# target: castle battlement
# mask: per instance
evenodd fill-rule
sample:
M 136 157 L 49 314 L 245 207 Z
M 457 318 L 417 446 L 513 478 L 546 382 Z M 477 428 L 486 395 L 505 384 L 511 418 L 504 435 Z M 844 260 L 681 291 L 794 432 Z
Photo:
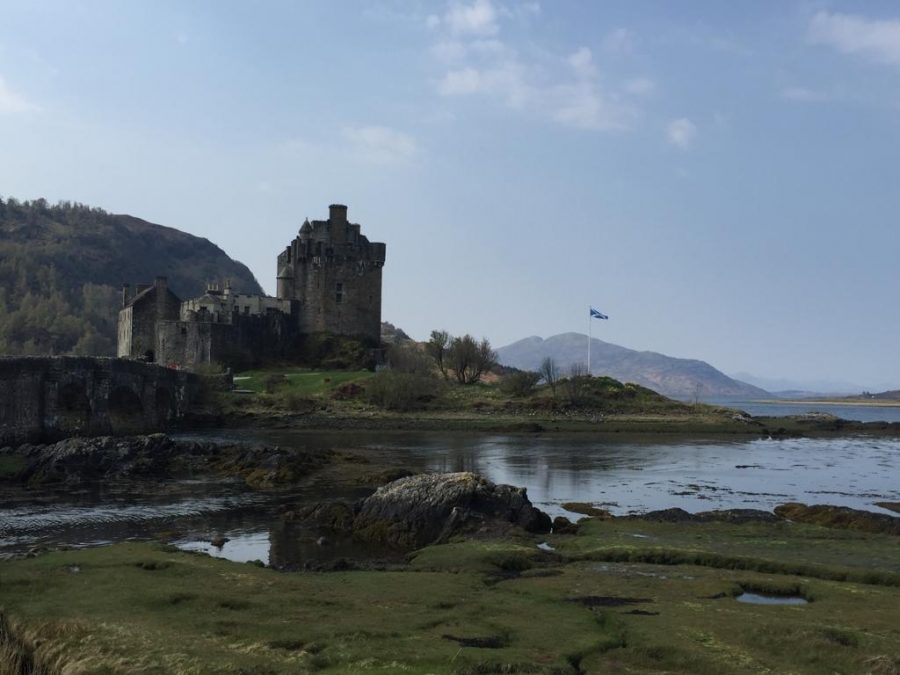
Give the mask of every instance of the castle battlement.
M 341 335 L 360 335 L 377 342 L 380 336 L 382 272 L 386 255 L 386 244 L 378 242 L 371 242 L 361 232 L 361 226 L 348 221 L 346 205 L 332 204 L 329 208 L 329 220 L 304 221 L 298 235 L 277 258 L 277 298 L 287 300 L 297 300 L 299 304 L 300 325 L 303 332 L 328 332 Z

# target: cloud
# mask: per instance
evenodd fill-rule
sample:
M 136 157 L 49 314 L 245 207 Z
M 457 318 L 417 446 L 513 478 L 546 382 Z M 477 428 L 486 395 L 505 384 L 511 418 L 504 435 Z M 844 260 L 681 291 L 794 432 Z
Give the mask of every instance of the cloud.
M 900 66 L 900 20 L 894 19 L 873 20 L 860 16 L 819 11 L 812 19 L 809 26 L 807 37 L 810 43 L 829 46 L 844 54 L 859 55 L 871 61 L 894 66 Z
M 629 94 L 637 96 L 645 96 L 653 93 L 656 88 L 655 82 L 647 78 L 634 78 L 625 83 L 624 90 Z
M 408 134 L 383 126 L 362 126 L 360 127 L 348 127 L 343 130 L 343 136 L 349 142 L 352 152 L 359 158 L 368 162 L 385 165 L 390 164 L 405 164 L 411 162 L 418 153 L 418 148 L 414 139 Z
M 426 19 L 426 25 L 433 29 L 443 25 L 454 35 L 463 36 L 493 36 L 499 32 L 498 18 L 500 13 L 490 0 L 475 0 L 469 3 L 453 1 L 443 16 L 431 15 Z
M 603 49 L 609 53 L 618 54 L 629 54 L 634 52 L 636 35 L 633 32 L 625 28 L 620 27 L 612 31 L 605 36 L 603 40 Z
M 666 131 L 667 140 L 671 144 L 686 151 L 693 143 L 697 133 L 697 126 L 687 118 L 680 118 L 671 121 L 667 126 Z
M 565 125 L 580 129 L 598 131 L 607 131 L 624 130 L 630 127 L 635 113 L 632 109 L 603 94 L 596 84 L 589 82 L 581 82 L 571 85 L 561 85 L 550 91 L 551 106 L 555 111 L 552 118 Z
M 828 93 L 809 89 L 804 87 L 794 86 L 786 87 L 781 90 L 781 95 L 784 99 L 797 102 L 810 103 L 828 101 L 834 99 L 832 95 Z
M 4 79 L 0 76 L 0 114 L 10 114 L 34 112 L 40 110 L 40 108 L 21 95 L 12 90 L 6 83 Z
M 596 68 L 594 65 L 591 50 L 585 47 L 582 47 L 569 56 L 567 60 L 577 76 L 581 79 L 589 79 L 595 77 L 597 73 Z
M 583 45 L 564 57 L 535 49 L 530 58 L 524 57 L 499 37 L 502 20 L 524 19 L 541 11 L 537 5 L 512 10 L 486 2 L 475 2 L 470 4 L 452 4 L 446 15 L 428 23 L 440 29 L 430 53 L 447 68 L 435 81 L 436 92 L 445 97 L 464 97 L 481 96 L 494 99 L 507 107 L 578 129 L 605 131 L 628 129 L 637 115 L 630 97 L 649 93 L 653 85 L 649 80 L 635 81 L 618 91 L 604 86 L 592 50 Z

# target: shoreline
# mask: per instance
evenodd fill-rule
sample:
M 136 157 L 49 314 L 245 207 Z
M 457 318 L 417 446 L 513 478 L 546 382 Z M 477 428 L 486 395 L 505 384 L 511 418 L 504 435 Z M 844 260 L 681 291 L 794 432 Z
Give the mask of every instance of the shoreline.
M 838 406 L 861 407 L 884 408 L 900 408 L 900 401 L 881 401 L 877 400 L 865 401 L 854 399 L 845 400 L 841 399 L 762 399 L 749 401 L 752 403 L 761 404 L 790 405 L 821 405 Z
M 695 415 L 577 414 L 546 417 L 542 416 L 457 413 L 355 413 L 322 411 L 305 413 L 247 411 L 230 415 L 204 414 L 187 416 L 172 432 L 211 428 L 238 429 L 248 428 L 319 431 L 382 431 L 502 433 L 580 433 L 602 435 L 631 434 L 657 436 L 671 435 L 678 436 L 692 435 L 720 437 L 834 437 L 857 435 L 900 436 L 900 422 L 862 422 L 812 415 L 797 415 L 781 417 L 753 417 L 736 411 L 718 414 L 700 413 Z

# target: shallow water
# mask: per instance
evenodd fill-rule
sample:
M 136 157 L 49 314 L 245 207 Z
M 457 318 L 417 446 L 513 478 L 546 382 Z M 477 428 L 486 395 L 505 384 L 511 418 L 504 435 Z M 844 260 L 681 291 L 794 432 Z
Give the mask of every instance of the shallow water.
M 738 401 L 731 399 L 706 401 L 712 404 L 738 409 L 754 416 L 770 416 L 774 417 L 803 415 L 811 413 L 820 413 L 832 415 L 846 420 L 864 422 L 900 422 L 900 405 L 867 405 L 863 404 L 853 405 L 810 402 L 800 400 L 794 401 L 788 400 L 768 402 L 760 401 Z
M 686 440 L 682 438 L 638 437 L 597 438 L 586 435 L 517 435 L 452 433 L 322 432 L 228 430 L 183 435 L 192 438 L 217 438 L 268 443 L 291 447 L 347 449 L 390 457 L 416 470 L 476 471 L 496 482 L 525 486 L 532 501 L 551 515 L 570 515 L 561 505 L 569 501 L 589 502 L 621 515 L 676 506 L 692 512 L 729 508 L 771 509 L 788 501 L 836 504 L 897 515 L 873 505 L 878 501 L 900 501 L 900 486 L 895 479 L 900 467 L 900 439 L 858 437 L 831 439 Z M 281 523 L 276 515 L 281 506 L 338 497 L 355 499 L 365 494 L 362 490 L 335 492 L 334 486 L 319 482 L 303 489 L 263 495 L 248 491 L 238 482 L 215 483 L 187 481 L 167 484 L 162 494 L 141 496 L 109 486 L 102 492 L 32 494 L 21 489 L 0 493 L 0 556 L 18 553 L 39 545 L 85 546 L 134 539 L 163 539 L 183 547 L 241 561 L 257 560 L 287 567 L 359 555 L 351 541 L 319 540 L 320 533 Z M 219 535 L 230 539 L 220 548 L 208 542 Z
M 738 602 L 753 604 L 770 605 L 804 605 L 808 604 L 808 600 L 800 596 L 783 596 L 763 594 L 745 592 L 735 597 Z

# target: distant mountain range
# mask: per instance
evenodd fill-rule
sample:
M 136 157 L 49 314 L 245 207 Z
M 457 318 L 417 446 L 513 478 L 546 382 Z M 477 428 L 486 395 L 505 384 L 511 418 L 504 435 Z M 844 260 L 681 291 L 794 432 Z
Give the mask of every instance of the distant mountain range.
M 798 380 L 783 378 L 770 378 L 760 377 L 744 372 L 730 374 L 733 378 L 764 389 L 784 398 L 799 398 L 817 396 L 840 396 L 858 394 L 868 388 L 861 385 L 844 381 L 826 380 Z
M 709 364 L 700 360 L 676 358 L 653 352 L 633 350 L 593 338 L 591 345 L 591 369 L 593 375 L 608 375 L 622 381 L 636 383 L 673 398 L 706 400 L 723 398 L 744 399 L 770 398 L 771 394 L 763 389 L 729 377 Z M 554 359 L 559 369 L 564 373 L 574 364 L 586 364 L 587 336 L 579 333 L 565 333 L 544 339 L 536 336 L 526 338 L 496 350 L 500 364 L 527 370 L 537 370 L 543 360 L 548 356 Z

